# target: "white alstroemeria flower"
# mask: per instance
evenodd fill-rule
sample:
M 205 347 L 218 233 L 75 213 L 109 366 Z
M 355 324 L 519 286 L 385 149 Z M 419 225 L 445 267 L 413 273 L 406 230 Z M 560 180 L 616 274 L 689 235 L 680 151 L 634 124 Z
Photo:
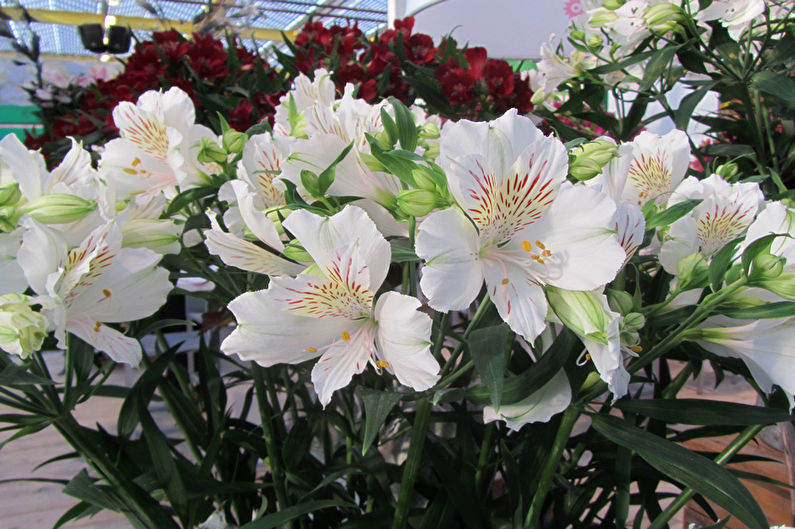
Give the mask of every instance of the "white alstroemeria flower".
M 739 41 L 742 34 L 754 21 L 764 13 L 765 7 L 765 0 L 714 0 L 709 6 L 698 12 L 695 16 L 696 20 L 703 22 L 718 20 L 727 30 L 732 39 Z
M 348 384 L 354 374 L 361 373 L 368 363 L 395 374 L 399 382 L 420 391 L 430 388 L 437 381 L 439 365 L 430 353 L 431 318 L 417 310 L 421 304 L 416 298 L 387 291 L 374 303 L 375 294 L 385 279 L 391 256 L 390 246 L 364 211 L 348 205 L 342 211 L 326 219 L 301 209 L 293 213 L 283 222 L 317 264 L 296 277 L 273 277 L 267 290 L 245 293 L 231 302 L 228 307 L 234 314 L 239 326 L 222 344 L 222 351 L 267 366 L 279 363 L 297 363 L 320 357 L 312 372 L 312 380 L 321 403 L 328 404 L 334 391 Z
M 255 205 L 261 209 L 278 206 L 284 204 L 284 196 L 282 190 L 274 184 L 278 182 L 284 161 L 291 149 L 291 144 L 294 139 L 290 137 L 280 137 L 277 143 L 269 133 L 250 136 L 243 149 L 241 161 L 238 166 L 238 177 L 248 183 L 255 194 Z
M 485 280 L 490 296 L 502 317 L 515 332 L 532 341 L 544 329 L 547 304 L 541 285 L 547 284 L 570 290 L 593 290 L 612 280 L 627 256 L 611 230 L 615 223 L 616 203 L 598 190 L 564 183 L 567 172 L 567 153 L 560 140 L 543 135 L 527 118 L 519 117 L 514 110 L 489 123 L 475 123 L 463 120 L 457 123 L 448 123 L 442 131 L 440 162 L 447 172 L 449 188 L 461 209 L 449 209 L 433 213 L 421 223 L 414 250 L 426 263 L 420 285 L 431 306 L 440 311 L 463 310 L 473 302 Z
M 330 107 L 334 102 L 336 94 L 336 87 L 328 71 L 321 68 L 314 71 L 313 80 L 302 73 L 294 80 L 294 88 L 280 98 L 280 103 L 276 108 L 274 130 L 285 135 L 289 135 L 291 129 L 289 117 L 290 97 L 298 114 L 303 114 L 306 109 L 316 104 Z
M 39 296 L 45 313 L 55 332 L 59 347 L 65 347 L 65 333 L 69 331 L 117 361 L 137 365 L 141 357 L 141 347 L 137 341 L 104 324 L 134 321 L 152 315 L 164 302 L 172 288 L 167 270 L 156 266 L 162 256 L 146 248 L 121 248 L 121 232 L 113 222 L 98 227 L 77 247 L 68 252 L 67 243 L 59 233 L 24 216 L 21 223 L 26 229 L 18 259 L 30 286 Z
M 640 133 L 634 141 L 629 143 L 633 147 L 632 158 L 627 171 L 627 179 L 621 195 L 622 201 L 636 204 L 641 206 L 650 200 L 655 200 L 659 203 L 664 203 L 672 192 L 684 178 L 690 162 L 690 149 L 687 135 L 681 130 L 675 129 L 662 136 L 645 131 Z
M 539 422 L 547 422 L 555 415 L 564 411 L 571 402 L 571 389 L 569 381 L 564 371 L 562 369 L 543 386 L 521 401 L 511 404 L 500 406 L 499 410 L 495 410 L 492 406 L 485 406 L 483 412 L 484 423 L 500 420 L 504 421 L 509 429 L 513 431 L 519 431 L 524 424 Z
M 786 393 L 792 406 L 792 397 L 795 393 L 795 351 L 792 346 L 795 341 L 795 318 L 775 319 L 765 319 L 754 321 L 736 320 L 723 316 L 714 316 L 703 322 L 697 330 L 699 335 L 698 343 L 706 350 L 720 356 L 739 358 L 746 364 L 757 383 L 765 391 L 770 391 L 773 384 L 779 385 Z
M 540 50 L 541 60 L 538 64 L 537 70 L 543 80 L 542 85 L 538 87 L 543 94 L 549 94 L 555 91 L 560 84 L 579 75 L 585 69 L 595 66 L 595 58 L 591 56 L 587 56 L 576 50 L 567 59 L 559 55 L 555 52 L 556 46 L 554 45 L 555 35 L 551 34 L 548 42 L 543 43 Z
M 172 197 L 176 192 L 176 186 L 188 187 L 201 181 L 202 166 L 195 158 L 198 140 L 203 137 L 216 138 L 208 128 L 195 124 L 195 107 L 186 93 L 175 86 L 164 93 L 157 91 L 148 91 L 141 95 L 136 104 L 121 101 L 113 111 L 114 122 L 119 129 L 121 138 L 109 141 L 102 155 L 101 166 L 108 179 L 120 192 L 133 194 L 144 193 L 152 195 L 161 191 Z
M 789 270 L 795 266 L 795 210 L 789 208 L 781 202 L 777 201 L 765 204 L 764 210 L 760 212 L 748 228 L 746 236 L 738 251 L 742 251 L 752 242 L 770 234 L 787 234 L 791 237 L 782 236 L 775 238 L 771 244 L 770 253 L 787 259 L 786 266 Z
M 757 183 L 740 183 L 730 184 L 717 175 L 712 175 L 706 179 L 699 180 L 694 177 L 689 177 L 681 183 L 674 192 L 668 202 L 668 207 L 688 199 L 703 199 L 689 214 L 676 221 L 671 225 L 660 252 L 660 261 L 667 272 L 677 276 L 677 265 L 682 259 L 697 252 L 708 258 L 728 242 L 742 235 L 752 222 L 764 197 Z

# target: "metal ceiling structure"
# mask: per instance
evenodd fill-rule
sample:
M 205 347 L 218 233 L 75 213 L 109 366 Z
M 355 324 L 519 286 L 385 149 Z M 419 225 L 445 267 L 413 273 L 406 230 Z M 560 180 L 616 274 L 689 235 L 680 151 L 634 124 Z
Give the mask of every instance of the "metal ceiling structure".
M 77 30 L 77 25 L 89 23 L 129 26 L 138 40 L 150 39 L 151 31 L 172 28 L 186 34 L 201 28 L 223 28 L 225 24 L 239 32 L 239 36 L 247 47 L 263 50 L 281 41 L 281 31 L 292 37 L 309 19 L 322 22 L 326 25 L 356 23 L 363 32 L 370 33 L 387 24 L 387 0 L 156 0 L 0 0 L 0 8 L 13 19 L 7 22 L 15 38 L 22 42 L 30 42 L 33 31 L 40 37 L 41 54 L 69 57 L 96 57 L 84 48 Z M 0 38 L 0 52 L 14 52 L 9 39 Z M 35 22 L 23 21 L 23 7 Z

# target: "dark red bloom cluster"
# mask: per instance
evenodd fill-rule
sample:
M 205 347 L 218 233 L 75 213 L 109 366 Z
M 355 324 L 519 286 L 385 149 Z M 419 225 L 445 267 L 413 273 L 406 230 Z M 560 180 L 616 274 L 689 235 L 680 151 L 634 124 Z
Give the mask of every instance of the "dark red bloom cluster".
M 414 18 L 395 21 L 394 29 L 389 29 L 372 39 L 365 39 L 356 26 L 334 26 L 327 28 L 318 23 L 307 24 L 293 43 L 295 57 L 293 65 L 298 71 L 311 75 L 316 68 L 325 68 L 333 72 L 333 77 L 340 93 L 346 83 L 358 84 L 358 97 L 372 102 L 391 96 L 410 104 L 419 98 L 424 101 L 429 111 L 450 118 L 491 119 L 513 107 L 526 114 L 533 108 L 529 84 L 521 79 L 507 62 L 488 58 L 485 48 L 458 49 L 453 38 L 444 39 L 437 48 L 430 36 L 413 32 Z
M 87 144 L 102 143 L 115 136 L 117 132 L 112 119 L 112 110 L 120 101 L 135 101 L 145 91 L 179 87 L 191 97 L 196 108 L 198 123 L 211 123 L 218 112 L 226 116 L 231 126 L 243 131 L 263 119 L 272 120 L 279 97 L 284 91 L 285 83 L 270 66 L 265 63 L 254 53 L 230 40 L 227 45 L 213 36 L 194 34 L 189 40 L 175 30 L 153 33 L 153 40 L 138 43 L 126 62 L 124 70 L 112 80 L 99 80 L 86 87 L 79 88 L 69 108 L 59 108 L 44 115 L 45 132 L 37 137 L 28 136 L 26 143 L 30 149 L 43 147 L 45 152 L 55 150 L 49 143 L 71 136 L 82 137 Z M 262 81 L 264 75 L 271 85 L 265 94 L 257 90 L 257 83 Z

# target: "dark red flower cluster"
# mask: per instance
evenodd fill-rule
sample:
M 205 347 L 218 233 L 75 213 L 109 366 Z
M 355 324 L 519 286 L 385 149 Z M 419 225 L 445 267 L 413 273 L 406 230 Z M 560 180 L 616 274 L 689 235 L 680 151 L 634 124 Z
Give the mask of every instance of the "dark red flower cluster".
M 372 102 L 391 96 L 410 104 L 419 98 L 423 99 L 429 111 L 450 118 L 490 119 L 503 113 L 510 108 L 517 108 L 522 114 L 532 110 L 530 86 L 503 60 L 489 59 L 484 48 L 458 49 L 453 39 L 447 38 L 437 47 L 430 36 L 413 32 L 414 18 L 395 21 L 395 29 L 388 29 L 373 39 L 365 39 L 356 26 L 334 26 L 327 28 L 319 23 L 308 23 L 293 43 L 295 56 L 294 67 L 301 72 L 311 75 L 316 68 L 323 67 L 333 72 L 333 79 L 341 92 L 346 83 L 358 84 L 358 97 Z
M 275 80 L 277 73 L 254 53 L 230 40 L 227 45 L 212 36 L 195 34 L 189 40 L 175 30 L 153 33 L 153 40 L 138 43 L 126 62 L 124 70 L 112 80 L 99 80 L 79 91 L 68 109 L 61 108 L 44 116 L 45 133 L 35 137 L 28 135 L 26 142 L 29 148 L 45 148 L 52 142 L 71 136 L 82 137 L 87 144 L 102 143 L 115 136 L 117 132 L 112 119 L 112 110 L 120 101 L 134 101 L 145 91 L 179 87 L 191 97 L 196 108 L 198 123 L 209 123 L 219 111 L 226 116 L 230 125 L 242 131 L 263 119 L 272 121 L 276 104 L 285 87 L 284 79 Z M 269 93 L 258 92 L 256 84 L 262 80 L 262 73 L 274 85 Z

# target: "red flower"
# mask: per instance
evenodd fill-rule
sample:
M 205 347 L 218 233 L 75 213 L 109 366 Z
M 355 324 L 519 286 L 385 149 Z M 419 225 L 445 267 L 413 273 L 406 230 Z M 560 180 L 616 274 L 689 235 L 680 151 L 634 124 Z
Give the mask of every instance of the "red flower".
M 254 110 L 254 107 L 252 103 L 246 99 L 241 99 L 237 106 L 230 113 L 227 120 L 230 126 L 239 131 L 245 131 L 253 124 L 252 119 L 252 114 Z
M 416 34 L 411 36 L 405 44 L 406 56 L 408 60 L 417 64 L 424 64 L 433 60 L 438 50 L 433 45 L 433 40 L 430 36 L 423 34 Z
M 482 70 L 489 93 L 496 98 L 501 98 L 506 96 L 514 90 L 514 72 L 511 66 L 506 62 L 502 60 L 489 59 Z
M 361 82 L 364 78 L 365 73 L 363 67 L 357 63 L 352 63 L 338 68 L 335 73 L 337 80 L 337 87 L 341 92 L 347 83 L 355 84 Z
M 227 53 L 221 42 L 217 40 L 211 35 L 204 36 L 194 33 L 193 37 L 194 41 L 188 52 L 188 58 L 190 66 L 196 73 L 201 78 L 213 81 L 219 78 L 224 77 L 228 74 L 227 63 Z
M 487 52 L 485 48 L 481 47 L 473 47 L 475 48 L 470 48 L 464 51 L 464 55 L 471 71 L 475 80 L 479 80 L 482 76 L 482 71 L 487 59 Z
M 475 79 L 471 70 L 458 67 L 452 60 L 445 65 L 439 67 L 436 72 L 437 79 L 440 81 L 443 94 L 449 101 L 453 105 L 470 103 L 474 98 L 474 87 Z
M 377 87 L 377 82 L 375 78 L 371 78 L 361 84 L 357 93 L 358 98 L 367 101 L 371 101 L 377 98 L 378 94 Z

